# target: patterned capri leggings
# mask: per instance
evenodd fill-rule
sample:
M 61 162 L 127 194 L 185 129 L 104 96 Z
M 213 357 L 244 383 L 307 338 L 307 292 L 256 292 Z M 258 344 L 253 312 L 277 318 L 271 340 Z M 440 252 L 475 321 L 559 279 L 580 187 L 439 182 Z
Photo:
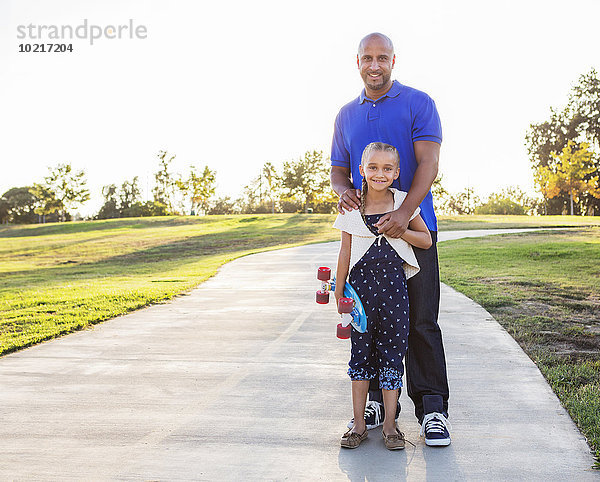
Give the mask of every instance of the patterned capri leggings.
M 409 321 L 409 306 L 406 279 L 401 259 L 385 239 L 379 247 L 376 242 L 351 271 L 349 281 L 361 299 L 367 318 L 367 329 L 365 333 L 359 333 L 353 327 L 351 337 L 352 346 L 348 374 L 352 380 L 371 380 L 379 377 L 379 388 L 389 390 L 402 388 L 402 377 L 404 372 L 403 361 L 408 345 Z

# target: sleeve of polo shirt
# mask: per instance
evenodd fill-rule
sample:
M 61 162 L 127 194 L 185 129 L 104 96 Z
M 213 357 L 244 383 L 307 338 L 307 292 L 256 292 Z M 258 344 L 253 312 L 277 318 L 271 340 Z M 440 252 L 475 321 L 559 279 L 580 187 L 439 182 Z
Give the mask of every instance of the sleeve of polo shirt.
M 420 99 L 420 102 L 416 109 L 416 113 L 413 120 L 412 137 L 413 142 L 418 141 L 433 141 L 441 144 L 442 140 L 442 130 L 439 115 L 434 101 L 426 94 Z
M 331 152 L 331 165 L 343 167 L 350 168 L 350 154 L 346 148 L 344 142 L 343 132 L 340 117 L 340 113 L 337 114 L 335 121 L 333 138 Z

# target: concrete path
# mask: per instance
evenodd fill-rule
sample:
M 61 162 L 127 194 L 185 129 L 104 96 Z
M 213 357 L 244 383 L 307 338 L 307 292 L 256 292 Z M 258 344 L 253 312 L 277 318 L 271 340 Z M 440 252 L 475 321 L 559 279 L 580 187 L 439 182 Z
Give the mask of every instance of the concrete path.
M 340 450 L 339 439 L 351 414 L 350 384 L 345 373 L 350 344 L 335 337 L 336 314 L 333 302 L 325 306 L 314 303 L 317 265 L 335 265 L 337 242 L 269 252 L 238 259 L 222 268 L 219 274 L 186 296 L 115 319 L 90 329 L 0 358 L 0 480 L 417 480 L 600 480 L 600 473 L 589 468 L 594 463 L 584 440 L 532 362 L 485 310 L 460 294 L 443 285 L 440 321 L 444 334 L 451 391 L 450 410 L 453 444 L 446 448 L 430 448 L 420 439 L 411 401 L 403 393 L 399 425 L 416 447 L 393 453 L 384 449 L 379 428 L 371 431 L 368 440 L 356 450 Z

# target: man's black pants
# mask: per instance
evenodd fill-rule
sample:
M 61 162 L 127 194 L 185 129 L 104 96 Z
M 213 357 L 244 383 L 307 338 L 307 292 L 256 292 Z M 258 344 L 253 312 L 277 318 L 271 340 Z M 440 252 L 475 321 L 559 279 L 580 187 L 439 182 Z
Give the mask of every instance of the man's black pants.
M 425 250 L 413 247 L 420 269 L 419 273 L 407 280 L 410 307 L 409 314 L 410 319 L 408 352 L 405 360 L 408 395 L 413 401 L 415 408 L 415 414 L 421 424 L 424 415 L 422 399 L 423 395 L 442 395 L 444 414 L 448 416 L 448 405 L 449 391 L 447 379 L 446 364 L 441 331 L 437 321 L 438 320 L 440 293 L 439 268 L 437 249 L 437 232 L 431 232 L 433 243 L 429 249 Z M 374 380 L 370 386 L 369 399 L 382 402 L 381 393 L 377 386 L 378 381 Z

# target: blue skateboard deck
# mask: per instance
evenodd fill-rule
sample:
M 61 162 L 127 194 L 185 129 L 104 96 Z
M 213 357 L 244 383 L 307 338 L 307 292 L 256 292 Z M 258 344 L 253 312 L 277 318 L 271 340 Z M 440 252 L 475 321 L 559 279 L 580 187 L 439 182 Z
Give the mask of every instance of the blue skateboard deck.
M 344 297 L 350 298 L 354 300 L 354 307 L 351 313 L 352 317 L 351 325 L 359 332 L 363 334 L 366 330 L 367 326 L 367 319 L 365 311 L 361 301 L 358 295 L 352 286 L 346 281 L 344 288 Z M 335 277 L 333 281 L 333 286 L 335 286 Z

